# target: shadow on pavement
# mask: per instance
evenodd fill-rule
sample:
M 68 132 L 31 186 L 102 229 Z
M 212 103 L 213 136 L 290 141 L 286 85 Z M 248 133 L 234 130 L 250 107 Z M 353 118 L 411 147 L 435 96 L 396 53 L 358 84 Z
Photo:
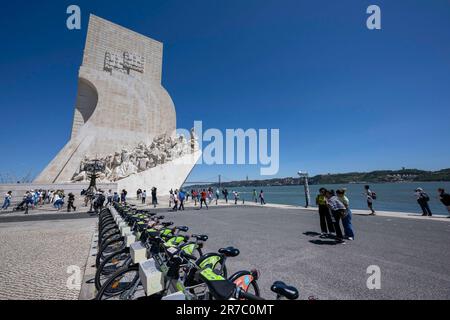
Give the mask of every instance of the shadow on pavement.
M 316 232 L 309 231 L 305 232 L 304 231 L 303 235 L 315 237 L 316 236 L 320 236 L 320 233 Z
M 311 240 L 308 242 L 318 245 L 336 245 L 339 243 L 333 240 L 321 240 L 317 239 L 315 240 Z

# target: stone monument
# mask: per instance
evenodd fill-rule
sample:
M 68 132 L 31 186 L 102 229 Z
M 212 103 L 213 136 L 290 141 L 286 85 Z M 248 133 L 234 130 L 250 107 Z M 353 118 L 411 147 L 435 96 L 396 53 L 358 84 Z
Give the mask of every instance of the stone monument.
M 85 166 L 91 159 L 100 159 L 104 165 L 104 171 L 99 174 L 99 181 L 106 183 L 112 182 L 117 183 L 117 190 L 126 189 L 133 194 L 137 188 L 149 189 L 154 186 L 158 188 L 159 193 L 166 193 L 172 188 L 180 187 L 192 169 L 201 153 L 194 138 L 176 134 L 176 115 L 174 105 L 169 95 L 161 84 L 163 44 L 159 42 L 98 17 L 91 14 L 89 23 L 83 59 L 78 76 L 78 90 L 70 140 L 33 182 L 38 183 L 46 183 L 87 182 L 88 178 Z

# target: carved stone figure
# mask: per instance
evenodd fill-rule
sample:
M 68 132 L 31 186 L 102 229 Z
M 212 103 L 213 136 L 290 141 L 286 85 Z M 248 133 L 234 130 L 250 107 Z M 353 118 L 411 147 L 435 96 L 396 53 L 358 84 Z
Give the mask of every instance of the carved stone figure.
M 105 164 L 104 171 L 100 173 L 99 180 L 106 182 L 113 182 L 127 177 L 133 174 L 147 170 L 156 166 L 173 160 L 192 152 L 192 144 L 196 148 L 197 144 L 195 137 L 191 132 L 191 139 L 187 140 L 183 135 L 172 137 L 165 135 L 160 135 L 154 138 L 150 145 L 147 146 L 141 142 L 130 152 L 124 149 L 120 152 L 115 152 L 114 155 L 110 154 L 100 160 Z M 79 171 L 73 175 L 72 181 L 76 182 L 88 180 L 84 167 L 90 160 L 87 156 L 80 162 Z

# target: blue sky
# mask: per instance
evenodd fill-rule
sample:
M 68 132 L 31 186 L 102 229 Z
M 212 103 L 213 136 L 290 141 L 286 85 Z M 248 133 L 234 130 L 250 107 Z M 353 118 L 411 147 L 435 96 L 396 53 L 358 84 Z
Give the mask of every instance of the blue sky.
M 0 173 L 22 176 L 28 172 L 39 173 L 69 139 L 77 84 L 77 74 L 82 58 L 89 13 L 93 13 L 164 43 L 163 83 L 176 105 L 178 127 L 191 128 L 194 120 L 202 120 L 205 128 L 280 128 L 280 170 L 277 176 L 294 176 L 298 169 L 308 170 L 311 174 L 411 167 L 434 169 L 449 167 L 450 109 L 450 2 L 445 0 L 423 1 L 319 1 L 279 0 L 211 1 L 131 0 L 126 2 L 102 1 L 44 1 L 30 3 L 4 2 L 1 9 L 0 91 L 2 152 L 0 159 Z M 228 179 L 259 178 L 259 166 L 201 166 L 194 168 L 190 180 L 205 180 L 220 173 Z M 82 30 L 70 32 L 65 26 L 67 6 L 71 4 L 80 5 L 82 13 Z M 382 12 L 382 30 L 370 31 L 365 27 L 366 9 L 371 4 L 380 5 Z

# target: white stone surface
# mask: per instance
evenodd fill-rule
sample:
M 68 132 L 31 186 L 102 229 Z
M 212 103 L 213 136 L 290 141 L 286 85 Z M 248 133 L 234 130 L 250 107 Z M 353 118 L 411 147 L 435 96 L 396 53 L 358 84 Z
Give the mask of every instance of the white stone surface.
M 90 18 L 82 64 L 79 71 L 78 91 L 70 140 L 34 181 L 38 183 L 63 183 L 71 181 L 75 174 L 80 172 L 80 162 L 86 158 L 107 157 L 123 149 L 131 150 L 141 143 L 150 144 L 154 138 L 164 134 L 174 137 L 176 126 L 176 115 L 174 105 L 168 93 L 161 85 L 162 61 L 163 44 L 159 42 L 91 14 Z M 178 162 L 165 164 L 121 180 L 117 190 L 125 189 L 133 193 L 138 188 L 147 188 L 156 187 L 164 193 L 174 187 L 180 187 L 196 162 L 182 165 Z

